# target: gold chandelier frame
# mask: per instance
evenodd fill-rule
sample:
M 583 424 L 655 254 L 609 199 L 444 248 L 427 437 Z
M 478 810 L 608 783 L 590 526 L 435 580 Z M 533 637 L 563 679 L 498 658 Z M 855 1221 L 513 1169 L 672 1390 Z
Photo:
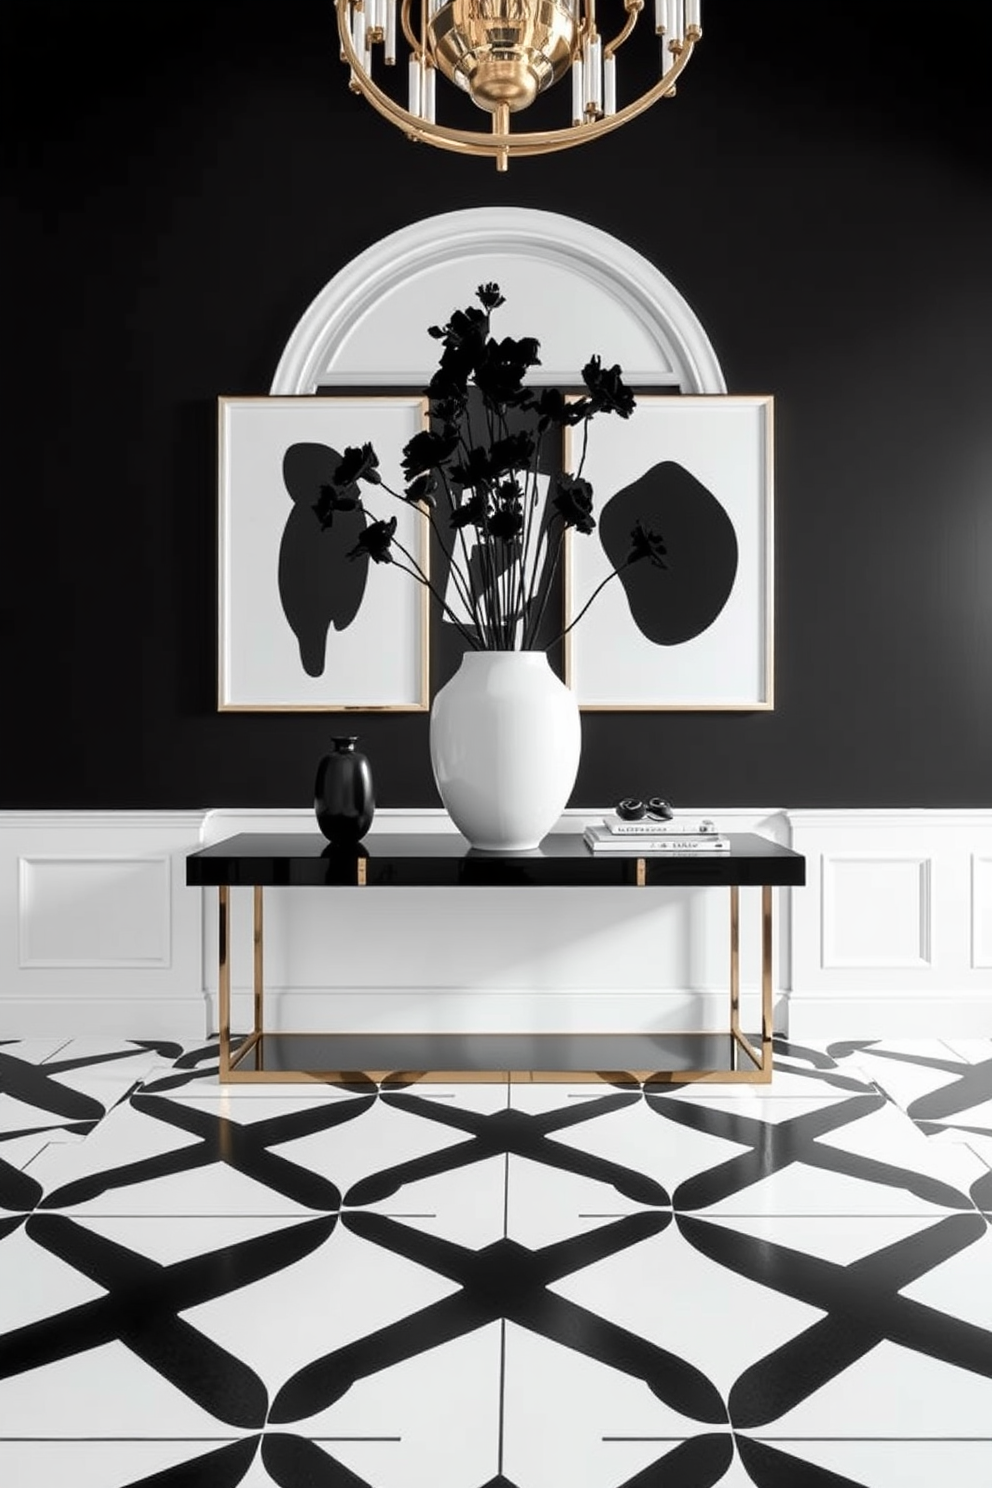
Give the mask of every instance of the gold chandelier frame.
M 677 80 L 685 69 L 702 34 L 700 24 L 686 24 L 681 38 L 664 41 L 673 59 L 656 83 L 640 96 L 612 113 L 591 112 L 566 127 L 551 130 L 510 132 L 510 108 L 505 102 L 497 104 L 492 113 L 492 132 L 453 128 L 411 112 L 375 82 L 367 65 L 355 47 L 351 31 L 351 12 L 364 9 L 364 0 L 335 0 L 342 61 L 351 69 L 350 89 L 363 95 L 376 110 L 410 139 L 463 155 L 494 157 L 498 171 L 506 171 L 510 158 L 545 154 L 577 146 L 610 133 L 639 116 L 661 99 L 675 97 Z M 414 0 L 401 0 L 399 15 L 401 30 L 415 61 L 424 73 L 438 70 L 432 58 L 428 38 L 428 0 L 420 0 L 420 37 L 416 34 L 412 17 Z M 614 39 L 601 45 L 604 59 L 613 58 L 631 34 L 644 7 L 644 0 L 623 0 L 627 18 Z M 595 0 L 583 0 L 581 20 L 578 24 L 572 55 L 572 64 L 586 43 L 599 41 L 595 15 Z

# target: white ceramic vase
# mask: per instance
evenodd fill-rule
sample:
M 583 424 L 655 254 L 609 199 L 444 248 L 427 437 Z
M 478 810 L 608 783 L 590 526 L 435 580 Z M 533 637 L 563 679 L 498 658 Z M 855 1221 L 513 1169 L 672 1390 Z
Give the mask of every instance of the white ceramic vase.
M 430 753 L 437 789 L 453 823 L 474 847 L 495 852 L 534 849 L 557 822 L 572 791 L 578 769 L 581 735 L 579 709 L 575 696 L 553 672 L 543 651 L 470 651 L 463 656 L 459 669 L 434 698 L 430 721 Z

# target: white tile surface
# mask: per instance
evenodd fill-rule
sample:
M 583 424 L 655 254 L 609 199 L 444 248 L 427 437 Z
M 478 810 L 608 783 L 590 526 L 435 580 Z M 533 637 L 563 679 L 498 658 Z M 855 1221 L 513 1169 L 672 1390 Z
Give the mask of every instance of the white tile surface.
M 871 1488 L 992 1486 L 992 1229 L 975 1205 L 985 1193 L 992 1214 L 992 1139 L 983 1097 L 955 1116 L 913 1120 L 917 1102 L 980 1087 L 992 1040 L 847 1047 L 843 1040 L 779 1048 L 772 1087 L 691 1085 L 645 1094 L 585 1086 L 437 1086 L 380 1096 L 303 1085 L 219 1086 L 208 1042 L 188 1050 L 187 1064 L 113 1040 L 30 1041 L 31 1062 L 91 1060 L 57 1074 L 66 1091 L 95 1104 L 99 1117 L 70 1139 L 63 1118 L 3 1093 L 16 1136 L 0 1143 L 11 1195 L 46 1194 L 36 1212 L 0 1211 L 0 1482 L 23 1488 L 71 1480 L 75 1488 L 122 1488 L 182 1467 L 185 1488 L 229 1480 L 252 1488 L 343 1471 L 376 1488 L 482 1488 L 501 1477 L 518 1488 L 617 1488 L 638 1476 L 748 1488 L 765 1479 L 792 1485 L 819 1471 Z

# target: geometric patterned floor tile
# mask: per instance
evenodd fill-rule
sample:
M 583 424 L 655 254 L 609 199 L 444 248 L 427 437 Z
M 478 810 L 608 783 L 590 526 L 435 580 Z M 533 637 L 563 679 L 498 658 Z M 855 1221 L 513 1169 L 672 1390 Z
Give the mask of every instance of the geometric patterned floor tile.
M 772 1087 L 449 1086 L 345 1089 L 315 1085 L 219 1086 L 216 1041 L 193 1045 L 105 1040 L 0 1042 L 0 1095 L 13 1122 L 0 1132 L 0 1480 L 5 1488 L 216 1488 L 228 1485 L 340 1488 L 901 1488 L 946 1481 L 950 1488 L 992 1488 L 992 1133 L 986 1122 L 992 1041 L 832 1042 L 800 1046 L 777 1038 Z
M 992 1133 L 992 1041 L 972 1041 L 960 1047 L 935 1041 L 877 1041 L 860 1049 L 852 1058 L 857 1067 L 928 1132 L 934 1132 L 941 1125 Z
M 0 1130 L 97 1121 L 138 1082 L 161 1067 L 163 1063 L 181 1052 L 181 1046 L 165 1041 L 140 1043 L 136 1041 L 100 1038 L 85 1038 L 63 1041 L 54 1051 L 39 1041 L 23 1041 L 0 1044 Z
M 571 1488 L 634 1488 L 634 1463 L 659 1463 L 655 1477 L 643 1476 L 640 1488 L 706 1484 L 716 1488 L 755 1488 L 755 1484 L 796 1488 L 929 1488 L 944 1481 L 956 1488 L 989 1488 L 989 1442 L 935 1442 L 813 1441 L 773 1443 L 743 1441 L 754 1477 L 734 1453 L 728 1469 L 716 1478 L 706 1468 L 733 1451 L 733 1442 L 711 1434 L 685 1443 L 650 1444 L 610 1443 L 606 1450 L 607 1472 L 596 1472 L 596 1463 L 580 1463 L 575 1474 L 565 1478 L 558 1458 L 545 1465 L 542 1477 L 531 1474 L 525 1462 L 517 1478 L 501 1477 L 496 1481 L 522 1488 L 543 1488 L 560 1482 Z M 389 1463 L 390 1445 L 363 1445 L 354 1453 L 329 1443 L 317 1443 L 308 1463 L 292 1462 L 292 1450 L 279 1452 L 279 1436 L 273 1435 L 222 1444 L 193 1441 L 0 1443 L 0 1479 L 10 1488 L 37 1488 L 41 1485 L 71 1483 L 73 1488 L 223 1488 L 237 1483 L 243 1488 L 303 1488 L 308 1482 L 348 1488 L 430 1488 L 430 1481 L 417 1476 L 393 1477 Z M 351 1457 L 362 1457 L 366 1475 L 358 1476 Z M 481 1480 L 463 1477 L 458 1484 L 481 1488 Z M 271 1476 L 266 1459 L 280 1475 Z
M 852 1096 L 843 1101 L 770 1101 L 755 1106 L 717 1097 L 686 1103 L 670 1096 L 628 1094 L 573 1104 L 556 1117 L 553 1111 L 541 1114 L 542 1140 L 532 1140 L 532 1160 L 542 1167 L 527 1183 L 526 1168 L 513 1167 L 510 1174 L 525 1184 L 521 1195 L 510 1185 L 510 1203 L 533 1207 L 539 1178 L 563 1168 L 588 1180 L 575 1212 L 628 1212 L 640 1206 L 673 1204 L 677 1210 L 729 1213 L 932 1213 L 971 1207 L 970 1189 L 982 1167 L 966 1149 L 935 1151 L 913 1123 L 881 1096 Z
M 338 1211 L 343 1205 L 429 1215 L 471 1202 L 477 1224 L 488 1226 L 487 1240 L 501 1227 L 503 1171 L 480 1163 L 461 1165 L 445 1152 L 465 1144 L 465 1133 L 451 1122 L 474 1118 L 474 1113 L 453 1111 L 451 1104 L 396 1096 L 340 1096 L 236 1101 L 223 1105 L 139 1093 L 114 1109 L 79 1147 L 51 1147 L 31 1164 L 28 1175 L 43 1189 L 42 1208 L 74 1214 L 198 1214 L 223 1213 L 296 1214 Z M 378 1179 L 376 1194 L 368 1192 L 371 1179 Z

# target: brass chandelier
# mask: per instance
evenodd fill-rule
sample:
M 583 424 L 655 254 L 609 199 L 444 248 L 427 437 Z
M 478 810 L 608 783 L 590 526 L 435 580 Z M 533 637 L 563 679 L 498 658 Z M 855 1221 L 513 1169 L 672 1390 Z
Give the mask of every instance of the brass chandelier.
M 623 21 L 614 35 L 604 38 L 597 25 L 596 0 L 335 0 L 343 62 L 350 68 L 350 86 L 411 139 L 460 153 L 494 157 L 498 170 L 506 170 L 510 156 L 544 154 L 578 145 L 622 126 L 662 98 L 674 96 L 675 85 L 701 35 L 700 0 L 651 0 L 658 54 L 657 79 L 631 101 L 618 103 L 617 57 L 641 20 L 646 0 L 623 0 Z M 571 75 L 571 111 L 565 126 L 544 131 L 511 133 L 510 116 L 520 112 L 569 71 Z M 437 121 L 437 76 L 439 72 L 491 117 L 491 130 L 455 128 Z M 402 83 L 390 92 L 372 77 L 380 62 L 393 78 L 406 74 L 405 102 L 397 100 Z M 401 38 L 409 51 L 404 68 L 397 54 Z

